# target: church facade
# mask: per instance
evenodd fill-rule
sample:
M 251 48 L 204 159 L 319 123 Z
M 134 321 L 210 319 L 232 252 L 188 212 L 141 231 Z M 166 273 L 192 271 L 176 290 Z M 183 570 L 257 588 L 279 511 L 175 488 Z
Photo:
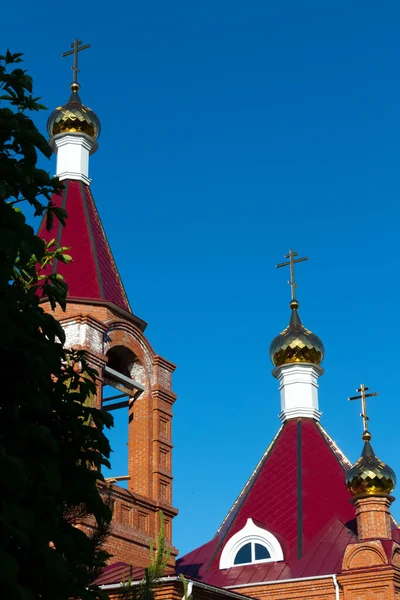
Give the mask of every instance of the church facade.
M 398 600 L 400 596 L 400 528 L 389 512 L 396 479 L 392 470 L 376 456 L 372 448 L 365 407 L 366 389 L 360 388 L 364 419 L 361 458 L 352 466 L 320 423 L 318 381 L 323 372 L 324 348 L 321 339 L 302 325 L 294 280 L 295 253 L 290 251 L 287 264 L 291 269 L 292 295 L 289 324 L 271 343 L 270 354 L 280 392 L 281 426 L 212 540 L 177 560 L 177 550 L 173 544 L 173 520 L 177 513 L 172 501 L 172 407 L 176 399 L 172 386 L 173 364 L 154 352 L 145 334 L 146 323 L 132 312 L 90 189 L 89 159 L 97 150 L 101 124 L 96 114 L 81 102 L 79 84 L 74 76 L 69 101 L 50 115 L 48 125 L 50 143 L 57 157 L 56 173 L 64 185 L 64 191 L 52 201 L 67 210 L 69 217 L 65 228 L 58 224 L 49 232 L 42 223 L 39 233 L 45 240 L 55 239 L 59 245 L 68 247 L 73 260 L 70 264 L 55 263 L 52 269 L 64 276 L 69 288 L 69 300 L 65 313 L 58 308 L 56 315 L 65 330 L 67 345 L 87 350 L 90 362 L 99 372 L 96 403 L 107 410 L 128 409 L 128 460 L 127 489 L 120 486 L 118 477 L 108 481 L 114 507 L 112 532 L 106 547 L 113 557 L 97 583 L 112 595 L 117 595 L 123 581 L 132 571 L 134 582 L 139 582 L 148 563 L 151 543 L 158 535 L 160 510 L 164 513 L 167 544 L 171 546 L 170 568 L 157 585 L 156 598 L 182 598 L 183 589 L 179 574 L 183 574 L 194 599 L 241 598 L 359 600 Z M 77 41 L 73 46 L 76 61 L 79 49 Z

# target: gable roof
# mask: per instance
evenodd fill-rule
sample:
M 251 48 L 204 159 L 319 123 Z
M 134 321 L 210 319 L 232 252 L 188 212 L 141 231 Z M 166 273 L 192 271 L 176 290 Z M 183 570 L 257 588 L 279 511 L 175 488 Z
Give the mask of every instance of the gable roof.
M 183 574 L 220 587 L 243 585 L 251 583 L 330 574 L 339 571 L 344 550 L 348 543 L 355 540 L 355 511 L 350 501 L 350 495 L 344 484 L 345 474 L 350 464 L 321 426 L 312 419 L 288 420 L 280 430 L 227 515 L 213 540 L 178 560 L 177 569 Z M 284 556 L 284 561 L 241 566 L 220 570 L 219 563 L 221 552 L 226 542 L 244 527 L 248 518 L 269 531 L 280 541 Z
M 82 182 L 74 180 L 64 180 L 64 189 L 60 195 L 54 195 L 52 199 L 53 205 L 64 207 L 69 215 L 64 228 L 56 219 L 51 230 L 47 232 L 44 218 L 39 228 L 38 235 L 47 242 L 56 239 L 58 245 L 71 248 L 68 252 L 72 257 L 72 263 L 66 264 L 57 261 L 53 266 L 53 271 L 63 275 L 69 287 L 69 299 L 76 299 L 102 301 L 109 302 L 128 312 L 132 312 L 113 256 L 104 231 L 90 188 Z

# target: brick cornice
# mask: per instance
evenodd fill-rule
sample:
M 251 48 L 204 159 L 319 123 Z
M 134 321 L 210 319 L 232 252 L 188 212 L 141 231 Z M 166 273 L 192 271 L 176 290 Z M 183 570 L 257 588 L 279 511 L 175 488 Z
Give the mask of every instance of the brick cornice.
M 149 548 L 152 542 L 154 542 L 154 537 L 140 532 L 134 528 L 128 525 L 124 525 L 113 521 L 111 529 L 111 535 L 115 538 L 125 541 L 129 540 L 130 543 L 136 544 L 145 548 Z M 173 556 L 177 556 L 178 552 L 177 548 L 171 545 L 172 546 L 168 546 Z M 89 529 L 94 529 L 94 525 L 91 523 L 85 523 L 85 527 Z
M 89 325 L 103 334 L 107 329 L 107 325 L 90 315 L 81 313 L 76 313 L 78 314 L 67 316 L 69 317 L 59 319 L 60 324 L 65 325 L 72 323 L 86 324 Z
M 153 398 L 162 400 L 172 405 L 176 400 L 177 398 L 177 394 L 175 394 L 172 390 L 164 389 L 166 388 L 161 388 L 157 385 L 153 386 L 151 391 Z
M 155 510 L 162 509 L 166 516 L 174 517 L 178 514 L 178 510 L 175 508 L 169 505 L 133 492 L 129 490 L 113 484 L 112 485 L 101 483 L 100 486 L 103 491 L 107 493 L 111 487 L 111 496 L 128 503 L 134 503 L 138 506 Z
M 68 297 L 67 302 L 73 304 L 85 304 L 91 306 L 103 306 L 110 309 L 114 313 L 132 324 L 143 332 L 147 328 L 147 323 L 135 315 L 124 310 L 113 303 L 105 301 L 89 299 L 85 299 L 73 297 Z
M 88 355 L 89 359 L 89 362 L 93 363 L 93 367 L 94 366 L 99 369 L 97 380 L 103 381 L 104 379 L 104 375 L 103 371 L 104 367 L 107 363 L 107 360 L 105 360 L 104 355 L 96 354 L 92 351 L 90 351 L 86 348 L 84 348 L 84 349 Z
M 163 478 L 167 479 L 171 482 L 174 478 L 171 473 L 171 470 L 166 468 L 157 466 L 154 470 L 154 474 L 158 474 L 162 476 Z
M 154 437 L 153 438 L 153 443 L 158 443 L 162 445 L 164 448 L 164 446 L 172 450 L 174 446 L 169 438 L 163 437 L 159 435 Z
M 395 578 L 400 582 L 400 574 L 398 569 L 392 565 L 385 564 L 387 565 L 376 565 L 356 568 L 343 571 L 337 575 L 338 581 L 341 584 L 357 583 L 361 582 L 366 583 L 372 580 L 374 583 L 380 581 L 387 581 L 388 579 Z
M 153 359 L 153 363 L 155 366 L 159 366 L 167 370 L 171 373 L 172 373 L 177 369 L 176 365 L 164 358 L 159 355 L 154 355 Z

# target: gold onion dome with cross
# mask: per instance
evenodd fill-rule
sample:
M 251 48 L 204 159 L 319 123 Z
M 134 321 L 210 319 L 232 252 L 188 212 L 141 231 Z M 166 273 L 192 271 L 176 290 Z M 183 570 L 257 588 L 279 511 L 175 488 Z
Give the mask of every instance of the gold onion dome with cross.
M 392 493 L 396 484 L 396 476 L 393 470 L 376 456 L 370 443 L 371 437 L 370 431 L 365 430 L 362 436 L 364 444 L 361 456 L 354 464 L 348 472 L 346 478 L 346 485 L 348 489 L 353 496 L 366 495 L 371 496 L 388 495 Z
M 74 60 L 72 68 L 74 76 L 73 81 L 70 86 L 71 90 L 71 96 L 66 104 L 55 109 L 48 119 L 47 128 L 50 138 L 61 133 L 82 133 L 87 135 L 95 140 L 99 137 L 101 129 L 99 118 L 93 111 L 82 103 L 79 94 L 80 86 L 77 80 L 78 68 L 78 53 L 90 47 L 89 43 L 83 46 L 80 40 L 75 40 L 71 46 L 72 50 L 62 54 L 63 57 L 73 55 Z
M 292 299 L 289 305 L 292 311 L 289 325 L 279 335 L 275 337 L 270 346 L 270 357 L 275 367 L 293 363 L 308 363 L 319 365 L 322 363 L 324 356 L 324 347 L 322 342 L 319 337 L 304 327 L 298 313 L 299 303 L 295 296 L 296 285 L 294 275 L 294 264 L 308 259 L 306 258 L 294 259 L 299 254 L 290 250 L 289 254 L 285 256 L 290 261 L 276 265 L 277 269 L 284 266 L 289 266 L 291 278 L 289 282 L 292 289 Z
M 364 430 L 362 436 L 364 444 L 361 456 L 350 469 L 347 474 L 345 483 L 352 496 L 375 496 L 390 495 L 394 490 L 396 483 L 396 476 L 393 470 L 376 456 L 370 442 L 372 437 L 367 428 L 367 424 L 369 420 L 366 409 L 366 398 L 379 395 L 376 392 L 367 394 L 368 388 L 362 384 L 357 391 L 362 393 L 358 396 L 349 398 L 349 400 L 356 400 L 361 399 L 362 403 L 362 411 L 361 416 L 363 420 Z

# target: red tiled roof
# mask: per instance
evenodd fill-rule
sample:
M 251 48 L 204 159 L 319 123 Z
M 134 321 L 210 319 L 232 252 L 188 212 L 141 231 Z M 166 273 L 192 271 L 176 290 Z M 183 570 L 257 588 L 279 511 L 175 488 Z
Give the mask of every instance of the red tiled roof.
M 266 581 L 314 576 L 339 572 L 344 551 L 348 543 L 355 540 L 355 513 L 343 480 L 350 464 L 321 426 L 311 419 L 286 421 L 240 495 L 213 540 L 181 558 L 177 564 L 177 570 L 188 576 L 219 587 L 233 586 Z M 243 528 L 248 518 L 252 518 L 277 537 L 283 549 L 284 561 L 233 567 L 229 569 L 219 570 L 220 553 L 228 539 Z
M 67 252 L 74 258 L 71 264 L 58 263 L 53 268 L 64 277 L 69 287 L 69 298 L 111 302 L 126 311 L 131 312 L 128 300 L 104 231 L 90 188 L 82 182 L 73 180 L 65 180 L 64 189 L 60 196 L 54 195 L 52 200 L 55 205 L 64 207 L 69 214 L 64 228 L 56 219 L 51 230 L 47 232 L 44 219 L 40 226 L 38 235 L 48 242 L 55 238 L 59 246 L 65 246 L 71 249 Z

